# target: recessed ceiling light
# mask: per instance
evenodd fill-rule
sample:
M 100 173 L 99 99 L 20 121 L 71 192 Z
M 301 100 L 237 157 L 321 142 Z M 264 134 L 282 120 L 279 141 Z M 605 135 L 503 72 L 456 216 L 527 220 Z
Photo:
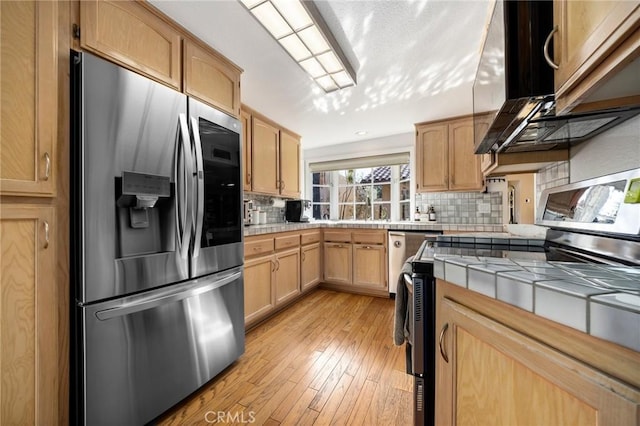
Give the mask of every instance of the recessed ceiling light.
M 363 130 L 361 131 L 359 131 L 355 132 L 355 134 L 360 136 L 365 135 L 369 132 Z

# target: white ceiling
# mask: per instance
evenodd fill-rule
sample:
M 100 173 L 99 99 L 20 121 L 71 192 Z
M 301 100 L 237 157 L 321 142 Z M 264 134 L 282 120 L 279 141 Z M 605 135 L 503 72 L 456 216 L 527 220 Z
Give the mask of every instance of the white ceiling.
M 478 62 L 484 28 L 492 1 L 488 0 L 319 0 L 316 4 L 357 73 L 357 86 L 328 94 L 321 90 L 237 0 L 200 1 L 150 0 L 152 4 L 242 68 L 241 91 L 242 102 L 287 128 L 301 135 L 303 150 L 412 132 L 414 123 L 472 113 L 471 89 Z M 359 131 L 367 131 L 365 136 L 355 134 Z

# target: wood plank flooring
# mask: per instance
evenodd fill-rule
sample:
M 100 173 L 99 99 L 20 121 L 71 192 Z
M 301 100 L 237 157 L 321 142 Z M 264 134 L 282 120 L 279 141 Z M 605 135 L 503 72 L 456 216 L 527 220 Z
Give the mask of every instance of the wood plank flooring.
M 196 393 L 161 417 L 159 424 L 165 426 L 211 424 L 300 425 L 412 425 L 412 378 L 405 373 L 405 347 L 394 347 L 392 339 L 394 300 L 336 292 L 318 288 L 293 305 L 252 330 L 246 335 L 246 352 L 239 360 Z

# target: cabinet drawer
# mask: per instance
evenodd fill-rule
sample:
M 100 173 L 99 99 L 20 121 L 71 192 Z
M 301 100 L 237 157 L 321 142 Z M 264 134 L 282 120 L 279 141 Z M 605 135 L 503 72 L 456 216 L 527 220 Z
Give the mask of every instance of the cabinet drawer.
M 363 232 L 353 232 L 353 242 L 360 244 L 370 244 L 383 245 L 385 241 L 386 237 L 386 233 L 382 232 L 367 233 Z
M 321 241 L 320 240 L 320 231 L 313 231 L 315 232 L 310 232 L 301 234 L 301 244 L 304 245 L 313 243 Z
M 260 254 L 269 253 L 274 251 L 274 238 L 264 238 L 262 239 L 254 239 L 246 241 L 244 246 L 245 250 L 245 257 L 248 257 Z
M 324 241 L 331 242 L 351 242 L 351 231 L 324 231 Z
M 281 236 L 275 238 L 275 250 L 279 250 L 287 248 L 296 247 L 300 245 L 300 237 L 299 233 L 294 235 Z

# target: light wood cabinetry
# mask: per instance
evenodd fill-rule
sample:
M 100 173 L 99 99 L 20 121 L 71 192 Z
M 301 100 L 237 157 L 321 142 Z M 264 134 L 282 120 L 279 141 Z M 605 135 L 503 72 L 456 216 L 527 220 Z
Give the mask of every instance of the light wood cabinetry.
M 0 209 L 0 321 L 1 326 L 0 341 L 0 408 L 0 423 L 10 425 L 49 424 L 58 422 L 58 410 L 58 299 L 54 277 L 55 261 L 54 207 L 10 205 L 3 203 Z M 5 10 L 4 2 L 2 7 L 3 19 Z
M 353 230 L 328 230 L 324 232 L 324 276 L 323 281 L 325 286 L 332 287 L 340 290 L 360 292 L 380 296 L 388 296 L 386 245 L 386 231 L 355 229 Z
M 438 299 L 436 325 L 440 338 L 433 349 L 436 353 L 436 425 L 471 424 L 569 424 L 592 425 L 636 425 L 640 406 L 640 391 L 562 352 L 463 305 L 464 296 L 459 303 L 442 295 L 450 285 L 437 280 Z M 498 314 L 500 302 L 495 302 L 495 306 L 486 308 L 486 312 Z M 544 324 L 532 327 L 543 333 Z
M 274 281 L 275 263 L 272 255 L 268 255 L 245 260 L 244 277 L 244 297 L 245 325 L 251 324 L 262 318 L 272 310 L 275 306 Z
M 428 123 L 416 124 L 416 145 L 418 177 L 417 188 L 419 192 L 458 191 L 474 191 L 483 189 L 483 181 L 480 169 L 481 158 L 474 154 L 474 144 L 473 121 L 472 116 L 457 119 Z
M 315 230 L 308 232 L 302 232 L 300 236 L 301 241 L 300 279 L 302 292 L 307 291 L 317 286 L 322 281 L 322 261 L 321 234 L 321 230 Z
M 184 92 L 189 95 L 208 103 L 233 116 L 240 116 L 240 70 L 232 65 L 210 49 L 204 48 L 192 40 L 186 39 L 184 43 Z
M 244 106 L 241 113 L 243 123 L 251 129 L 246 136 L 251 139 L 246 143 L 251 146 L 245 150 L 245 191 L 292 198 L 298 198 L 300 194 L 300 137 L 291 132 L 284 129 L 258 113 Z
M 280 134 L 278 128 L 253 115 L 252 123 L 252 191 L 256 192 L 279 195 L 279 158 Z
M 243 109 L 240 113 L 240 117 L 242 129 L 243 155 L 243 189 L 245 192 L 253 190 L 252 189 L 252 135 L 251 114 Z
M 559 67 L 554 74 L 557 112 L 566 112 L 584 100 L 603 83 L 612 78 L 632 60 L 640 55 L 640 1 L 576 1 L 554 0 L 554 24 L 558 29 L 554 37 L 554 60 Z M 637 95 L 640 88 L 636 82 L 635 87 L 627 87 L 627 90 L 635 90 Z
M 301 293 L 300 277 L 301 273 L 300 234 L 296 232 L 288 232 L 247 237 L 244 244 L 245 258 L 245 292 L 244 296 L 245 318 L 245 326 L 251 326 L 264 319 L 282 306 L 298 297 Z
M 53 196 L 56 191 L 56 162 L 58 94 L 57 30 L 58 22 L 58 4 L 54 2 L 30 2 L 9 1 L 0 3 L 1 19 L 1 100 L 0 135 L 2 143 L 2 154 L 0 158 L 0 194 L 7 195 Z
M 275 257 L 276 264 L 275 275 L 275 290 L 276 306 L 296 298 L 301 293 L 300 282 L 300 250 L 297 246 L 296 248 L 278 252 Z
M 349 243 L 342 243 L 324 242 L 324 282 L 336 284 L 351 285 L 352 281 L 352 245 Z
M 230 115 L 238 117 L 240 113 L 240 77 L 242 70 L 164 15 L 148 3 L 137 1 L 88 0 L 80 2 L 80 46 L 84 49 L 149 77 L 210 105 Z
M 81 47 L 164 83 L 180 91 L 182 85 L 181 48 L 181 35 L 177 30 L 146 8 L 133 1 L 88 0 L 80 2 L 80 13 Z
M 300 172 L 300 142 L 299 137 L 281 129 L 280 134 L 280 187 L 280 195 L 287 197 L 291 197 L 295 198 L 300 196 L 299 174 Z

